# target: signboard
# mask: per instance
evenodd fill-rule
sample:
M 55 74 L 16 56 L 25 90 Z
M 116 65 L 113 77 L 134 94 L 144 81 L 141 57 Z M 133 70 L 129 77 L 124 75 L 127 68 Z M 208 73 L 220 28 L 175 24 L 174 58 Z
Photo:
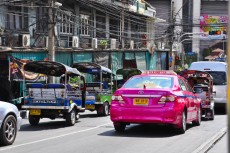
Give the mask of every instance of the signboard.
M 225 58 L 215 58 L 215 61 L 225 61 Z
M 200 38 L 204 40 L 205 39 L 226 39 L 227 37 L 227 32 L 228 16 L 219 16 L 203 15 L 204 16 L 200 16 L 200 32 L 202 32 L 205 34 L 201 34 Z
M 24 71 L 23 68 L 24 64 L 25 64 L 31 60 L 25 60 L 16 58 L 12 56 L 10 56 L 10 69 L 9 80 L 20 81 L 21 81 L 25 78 L 27 80 L 29 80 L 34 81 L 39 79 L 40 75 L 35 73 Z
M 195 55 L 195 52 L 189 52 L 186 54 L 191 55 Z

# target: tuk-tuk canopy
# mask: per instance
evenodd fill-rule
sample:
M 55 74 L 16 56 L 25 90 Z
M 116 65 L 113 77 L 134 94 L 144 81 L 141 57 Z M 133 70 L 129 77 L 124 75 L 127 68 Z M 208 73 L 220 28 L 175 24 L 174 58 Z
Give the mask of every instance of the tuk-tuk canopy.
M 112 75 L 110 74 L 114 75 L 110 69 L 95 63 L 87 62 L 81 62 L 77 63 L 73 63 L 72 66 L 73 68 L 77 68 L 80 72 L 91 74 L 96 75 L 100 74 L 102 72 L 103 77 L 104 76 L 108 76 L 108 77 Z
M 27 71 L 41 74 L 45 74 L 46 75 L 59 77 L 64 74 L 72 75 L 83 76 L 76 68 L 73 68 L 66 65 L 58 62 L 48 61 L 33 61 L 24 65 L 24 70 Z
M 208 80 L 212 80 L 213 79 L 211 75 L 208 73 L 203 71 L 193 70 L 185 70 L 181 72 L 180 75 L 181 76 L 187 79 L 187 78 L 191 77 L 202 78 L 207 78 Z

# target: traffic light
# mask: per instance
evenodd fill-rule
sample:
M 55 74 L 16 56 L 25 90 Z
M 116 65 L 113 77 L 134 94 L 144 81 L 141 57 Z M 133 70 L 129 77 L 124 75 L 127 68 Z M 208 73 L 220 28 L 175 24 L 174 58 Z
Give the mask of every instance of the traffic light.
M 179 57 L 180 56 L 175 56 L 175 65 L 180 65 L 180 61 L 181 61 Z

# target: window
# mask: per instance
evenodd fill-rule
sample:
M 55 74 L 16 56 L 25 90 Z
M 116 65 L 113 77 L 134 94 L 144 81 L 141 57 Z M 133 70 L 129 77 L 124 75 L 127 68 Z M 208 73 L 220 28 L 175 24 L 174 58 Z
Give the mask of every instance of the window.
M 27 27 L 28 30 L 28 10 L 29 9 L 15 6 L 9 6 L 8 8 L 8 12 L 6 14 L 6 28 L 12 30 L 22 30 L 23 28 Z
M 184 84 L 183 80 L 179 79 L 179 84 L 182 91 L 186 91 L 187 90 L 186 87 L 185 82 Z
M 74 17 L 72 17 L 70 12 L 65 12 L 67 13 L 58 13 L 59 17 L 61 21 L 60 22 L 60 33 L 65 34 L 73 34 L 74 25 L 73 18 Z
M 193 90 L 190 85 L 189 85 L 187 81 L 185 81 L 185 83 L 187 87 L 187 89 L 191 92 L 193 92 Z
M 42 33 L 46 33 L 48 30 L 48 10 L 47 8 L 39 7 L 41 8 L 37 8 L 37 13 L 36 24 L 36 28 L 37 32 Z
M 226 85 L 227 84 L 226 77 L 226 72 L 222 71 L 224 72 L 220 71 L 208 71 L 208 72 L 213 78 L 213 85 Z
M 80 17 L 80 34 L 84 36 L 89 36 L 89 25 L 90 27 L 89 21 L 89 17 L 90 16 L 86 15 L 81 14 Z

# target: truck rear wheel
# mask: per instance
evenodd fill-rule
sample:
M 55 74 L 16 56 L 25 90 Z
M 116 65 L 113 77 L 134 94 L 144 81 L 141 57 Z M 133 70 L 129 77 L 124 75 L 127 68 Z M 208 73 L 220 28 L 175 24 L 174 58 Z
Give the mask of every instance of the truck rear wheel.
M 29 123 L 33 126 L 37 125 L 38 124 L 40 120 L 40 116 L 30 115 L 29 116 Z
M 66 121 L 67 125 L 71 126 L 75 125 L 76 121 L 76 112 L 73 108 L 73 110 L 70 111 L 72 112 L 67 113 L 66 116 Z

